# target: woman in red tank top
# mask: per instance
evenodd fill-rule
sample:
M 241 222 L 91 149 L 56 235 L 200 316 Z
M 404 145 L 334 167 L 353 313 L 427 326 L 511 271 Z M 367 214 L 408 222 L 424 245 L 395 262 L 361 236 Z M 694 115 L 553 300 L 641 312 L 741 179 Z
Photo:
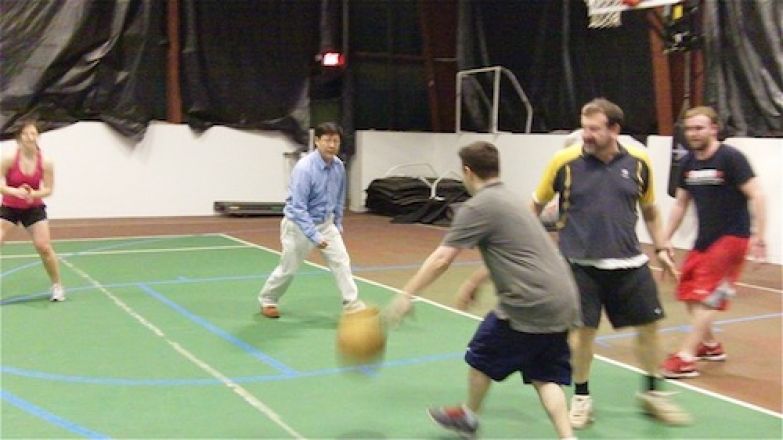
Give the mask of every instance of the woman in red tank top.
M 42 199 L 52 194 L 54 182 L 53 162 L 44 157 L 37 143 L 39 133 L 35 122 L 26 120 L 16 134 L 17 148 L 2 157 L 0 177 L 0 194 L 2 194 L 2 204 L 0 208 L 0 245 L 4 241 L 9 231 L 18 224 L 22 225 L 29 233 L 52 283 L 51 301 L 64 301 L 65 295 L 60 278 L 58 258 L 51 244 L 50 229 L 44 204 Z

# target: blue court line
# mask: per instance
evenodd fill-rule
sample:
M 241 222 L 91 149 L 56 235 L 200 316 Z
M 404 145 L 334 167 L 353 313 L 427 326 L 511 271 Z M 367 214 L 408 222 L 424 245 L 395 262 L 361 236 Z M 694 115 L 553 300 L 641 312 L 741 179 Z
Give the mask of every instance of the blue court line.
M 148 295 L 161 302 L 181 315 L 205 329 L 211 333 L 225 340 L 246 352 L 251 356 L 276 369 L 287 376 L 296 375 L 298 372 L 279 361 L 255 348 L 254 346 L 240 339 L 205 319 L 191 312 L 184 307 L 171 300 L 145 283 L 138 283 L 137 286 Z
M 181 275 L 174 280 L 169 280 L 108 284 L 104 286 L 108 288 L 127 287 L 139 287 L 149 295 L 157 299 L 204 328 L 248 352 L 254 357 L 278 369 L 287 376 L 296 376 L 300 373 L 277 361 L 265 354 L 257 350 L 251 345 L 238 339 L 206 320 L 191 313 L 153 289 L 150 285 L 157 285 L 210 282 L 219 282 L 233 280 L 243 280 L 269 277 L 270 272 L 256 275 L 232 276 L 228 277 L 188 278 Z M 364 266 L 352 266 L 352 272 L 395 270 L 417 268 L 420 264 L 404 264 L 400 265 Z M 135 244 L 165 240 L 169 237 L 157 237 L 151 239 L 121 243 L 97 247 L 89 250 L 73 253 L 74 257 L 84 253 L 117 248 Z M 637 333 L 627 332 L 596 336 L 596 343 L 603 346 L 610 346 L 606 341 L 634 337 Z M 716 321 L 715 325 L 743 322 L 783 316 L 783 312 L 756 316 Z M 0 301 L 0 305 L 11 304 L 49 295 L 49 292 L 16 297 Z M 690 328 L 689 324 L 662 328 L 658 332 L 687 332 Z M 296 276 L 314 276 L 327 274 L 329 271 L 317 270 L 298 272 Z M 69 288 L 68 293 L 94 289 L 93 285 L 81 288 Z M 455 262 L 455 265 L 464 266 L 477 264 L 481 261 Z M 17 268 L 7 273 L 21 269 Z
M 144 281 L 145 284 L 152 285 L 160 285 L 190 283 L 217 282 L 246 280 L 255 279 L 265 279 L 269 277 L 272 272 L 267 272 L 256 275 L 246 275 L 194 278 L 190 278 L 183 276 L 179 276 L 175 279 L 171 280 L 162 280 Z M 41 293 L 37 293 L 9 298 L 0 301 L 0 306 L 11 304 L 19 302 L 24 302 L 50 295 L 49 291 Z M 352 270 L 354 273 L 367 271 L 381 271 L 383 267 L 388 267 L 388 270 L 394 270 L 419 267 L 419 265 L 410 265 L 386 266 L 374 266 L 358 267 Z M 332 275 L 328 270 L 316 269 L 314 270 L 306 270 L 297 272 L 296 277 L 307 276 Z M 138 285 L 139 281 L 108 284 L 102 284 L 108 288 L 112 288 L 133 287 Z M 93 290 L 94 286 L 89 285 L 84 287 L 66 287 L 66 293 L 69 294 L 85 290 Z M 452 265 L 471 265 L 476 264 L 475 262 L 459 262 Z
M 176 285 L 188 283 L 220 282 L 229 281 L 237 281 L 255 279 L 263 279 L 269 276 L 270 272 L 257 275 L 246 275 L 215 277 L 197 278 L 178 277 L 172 280 L 162 280 L 144 281 L 143 284 L 150 285 Z M 738 323 L 783 316 L 783 313 L 772 313 L 768 314 L 722 320 L 717 320 L 713 323 L 717 326 L 727 324 Z M 49 291 L 36 293 L 0 300 L 0 307 L 20 302 L 24 302 L 40 298 L 44 298 L 50 295 Z M 635 332 L 622 332 L 608 335 L 596 336 L 596 343 L 606 347 L 610 346 L 606 341 L 633 337 L 637 336 Z M 689 324 L 659 328 L 659 332 L 687 332 L 690 328 Z M 129 282 L 125 283 L 104 284 L 105 288 L 137 287 L 141 282 Z M 96 290 L 93 285 L 67 288 L 67 294 Z M 329 271 L 317 270 L 297 272 L 297 276 L 310 276 L 327 275 Z
M 11 404 L 22 410 L 42 419 L 47 422 L 65 429 L 75 434 L 92 439 L 109 439 L 109 436 L 96 432 L 72 422 L 54 414 L 5 390 L 0 390 L 0 397 Z
M 714 331 L 717 332 L 723 331 L 718 326 L 722 325 L 746 322 L 754 321 L 764 319 L 778 318 L 783 316 L 783 313 L 768 313 L 770 314 L 755 315 L 747 317 L 730 318 L 728 319 L 714 321 Z M 606 335 L 596 336 L 596 342 L 600 343 L 604 346 L 610 346 L 606 341 L 617 339 L 623 339 L 637 336 L 635 332 L 623 332 Z M 681 325 L 677 326 L 664 327 L 657 330 L 660 333 L 664 333 L 679 332 L 686 333 L 690 331 L 692 327 L 691 325 Z
M 140 282 L 150 285 L 176 285 L 188 283 L 222 282 L 229 281 L 237 281 L 268 278 L 271 272 L 254 275 L 244 275 L 215 277 L 197 278 L 191 278 L 179 276 L 175 279 L 164 280 L 136 281 L 121 283 L 102 284 L 103 287 L 110 288 L 114 288 L 137 287 Z M 38 298 L 47 297 L 51 294 L 48 290 L 27 295 L 20 295 L 5 299 L 0 301 L 0 306 L 33 300 Z M 69 294 L 95 290 L 95 285 L 85 285 L 87 286 L 75 287 L 67 286 L 65 292 Z M 298 272 L 296 276 L 315 276 L 327 274 L 323 271 L 307 271 L 303 272 Z
M 18 368 L 10 366 L 0 366 L 0 372 L 15 376 L 41 380 L 69 383 L 116 386 L 199 386 L 225 385 L 220 380 L 213 378 L 193 378 L 143 379 L 79 376 L 45 372 Z M 418 357 L 379 362 L 372 364 L 321 369 L 310 371 L 300 371 L 293 374 L 285 374 L 232 377 L 231 380 L 236 383 L 249 383 L 272 382 L 312 377 L 319 377 L 352 372 L 367 373 L 376 372 L 384 368 L 388 368 L 419 365 L 427 363 L 460 359 L 464 356 L 464 352 L 454 352 L 429 355 Z
M 28 268 L 37 266 L 41 265 L 41 264 L 40 260 L 39 260 L 19 266 L 4 272 L 0 273 L 0 278 L 2 278 L 14 273 L 17 272 L 21 271 Z

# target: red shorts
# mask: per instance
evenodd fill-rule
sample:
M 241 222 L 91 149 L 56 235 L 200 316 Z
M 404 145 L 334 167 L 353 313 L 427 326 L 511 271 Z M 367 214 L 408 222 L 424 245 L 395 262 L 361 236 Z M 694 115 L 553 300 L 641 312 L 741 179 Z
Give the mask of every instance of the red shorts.
M 693 250 L 689 252 L 683 265 L 677 292 L 677 298 L 681 301 L 702 303 L 714 309 L 723 310 L 727 308 L 729 298 L 734 295 L 734 284 L 738 278 L 744 263 L 750 238 L 733 236 L 723 236 L 704 251 Z

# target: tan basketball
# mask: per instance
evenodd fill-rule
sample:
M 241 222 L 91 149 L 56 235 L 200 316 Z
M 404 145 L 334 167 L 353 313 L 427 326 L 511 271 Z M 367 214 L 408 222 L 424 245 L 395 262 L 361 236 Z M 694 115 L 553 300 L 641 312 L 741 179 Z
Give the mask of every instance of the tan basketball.
M 337 334 L 337 346 L 338 356 L 343 363 L 351 365 L 366 364 L 380 360 L 383 356 L 386 343 L 386 335 L 379 309 L 375 307 L 369 307 L 362 310 L 343 314 L 338 325 Z

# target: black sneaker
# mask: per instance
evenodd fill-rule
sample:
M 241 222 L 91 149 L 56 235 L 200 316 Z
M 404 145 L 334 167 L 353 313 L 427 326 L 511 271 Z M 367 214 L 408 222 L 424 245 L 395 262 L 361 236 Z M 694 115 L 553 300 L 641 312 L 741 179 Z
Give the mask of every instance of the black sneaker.
M 431 419 L 442 427 L 457 433 L 464 439 L 473 440 L 477 439 L 477 434 L 479 422 L 477 418 L 473 413 L 461 406 L 454 407 L 441 407 L 428 409 L 428 413 Z

